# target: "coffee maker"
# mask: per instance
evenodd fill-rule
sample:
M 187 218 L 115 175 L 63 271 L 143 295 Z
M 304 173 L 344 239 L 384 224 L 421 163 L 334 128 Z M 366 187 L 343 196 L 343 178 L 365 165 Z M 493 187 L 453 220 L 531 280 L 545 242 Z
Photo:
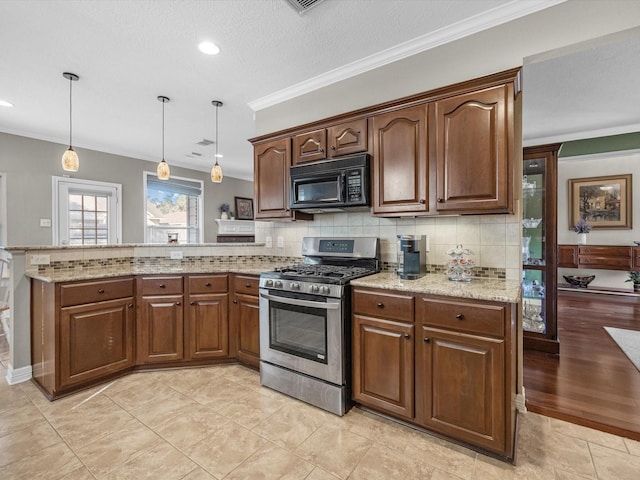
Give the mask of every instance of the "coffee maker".
M 426 274 L 426 236 L 420 235 L 397 235 L 398 242 L 397 261 L 397 273 L 400 278 L 412 280 L 420 278 Z

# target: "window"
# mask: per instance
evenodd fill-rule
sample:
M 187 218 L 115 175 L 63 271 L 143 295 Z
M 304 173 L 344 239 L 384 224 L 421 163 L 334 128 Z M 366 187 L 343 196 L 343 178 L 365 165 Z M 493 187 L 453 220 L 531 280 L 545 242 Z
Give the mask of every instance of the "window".
M 109 183 L 58 177 L 53 177 L 53 242 L 57 245 L 101 245 L 121 243 L 121 185 Z
M 145 243 L 185 243 L 194 244 L 203 242 L 202 215 L 202 199 L 203 181 L 172 177 L 168 180 L 160 180 L 153 173 L 145 172 L 145 196 L 146 200 L 145 213 Z

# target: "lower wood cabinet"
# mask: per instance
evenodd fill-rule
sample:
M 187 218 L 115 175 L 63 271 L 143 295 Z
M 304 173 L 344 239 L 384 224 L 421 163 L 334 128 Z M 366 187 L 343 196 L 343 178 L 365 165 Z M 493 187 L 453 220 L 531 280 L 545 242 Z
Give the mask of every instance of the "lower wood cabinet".
M 232 277 L 232 304 L 230 312 L 230 342 L 232 346 L 231 355 L 236 357 L 242 363 L 255 368 L 259 368 L 260 356 L 259 313 L 259 300 L 258 296 L 259 276 L 241 275 L 237 274 Z
M 514 398 L 516 393 L 516 331 L 517 305 L 493 302 L 361 288 L 353 288 L 353 400 L 363 405 L 508 459 L 513 459 L 516 427 Z
M 95 281 L 71 282 L 58 284 L 32 279 L 31 352 L 32 356 L 33 378 L 50 399 L 64 393 L 116 375 L 134 366 L 135 282 L 133 276 Z
M 228 301 L 228 279 L 226 275 L 190 275 L 187 279 L 189 301 L 186 307 L 185 341 L 186 347 L 186 359 L 204 359 L 225 357 L 229 356 Z
M 640 250 L 636 247 L 620 245 L 558 245 L 558 267 L 571 268 L 603 269 L 610 270 L 621 270 L 628 271 L 639 266 Z

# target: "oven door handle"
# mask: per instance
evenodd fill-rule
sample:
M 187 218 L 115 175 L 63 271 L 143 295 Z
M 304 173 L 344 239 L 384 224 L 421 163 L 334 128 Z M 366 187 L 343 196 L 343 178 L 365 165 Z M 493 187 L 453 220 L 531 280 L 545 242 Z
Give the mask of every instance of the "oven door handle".
M 316 308 L 328 310 L 339 309 L 340 305 L 339 302 L 333 303 L 316 302 L 298 299 L 294 299 L 287 297 L 282 297 L 274 296 L 260 292 L 260 296 L 268 300 L 272 300 L 281 302 L 285 302 L 289 304 L 306 307 Z

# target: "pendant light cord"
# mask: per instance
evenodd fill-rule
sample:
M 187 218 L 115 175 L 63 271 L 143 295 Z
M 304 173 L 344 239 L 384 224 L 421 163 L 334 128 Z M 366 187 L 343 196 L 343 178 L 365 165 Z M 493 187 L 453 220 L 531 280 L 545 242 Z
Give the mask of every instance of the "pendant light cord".
M 216 162 L 214 163 L 218 164 L 218 142 L 219 144 L 218 137 L 218 115 L 219 105 L 216 104 L 216 152 L 215 156 L 216 158 Z
M 72 143 L 72 85 L 73 81 L 72 78 L 69 78 L 70 92 L 70 96 L 69 94 L 70 100 L 70 107 L 69 112 L 70 110 L 69 119 L 69 129 L 70 135 L 69 146 L 71 149 Z
M 165 142 L 165 102 L 166 101 L 162 100 L 162 105 L 163 103 L 162 110 L 162 159 L 164 162 Z

